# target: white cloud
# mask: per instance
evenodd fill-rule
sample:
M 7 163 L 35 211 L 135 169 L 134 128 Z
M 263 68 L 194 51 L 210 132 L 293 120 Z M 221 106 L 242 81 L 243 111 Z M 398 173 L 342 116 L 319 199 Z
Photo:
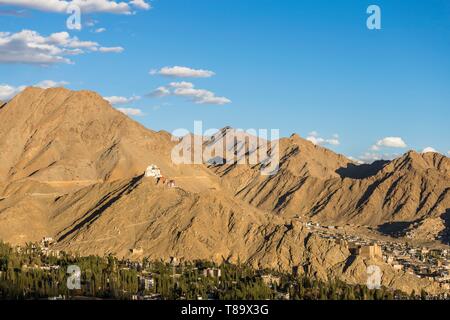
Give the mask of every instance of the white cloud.
M 63 81 L 43 80 L 33 86 L 38 87 L 45 89 L 57 87 L 61 87 L 66 85 L 69 84 L 68 82 L 64 81 Z
M 367 152 L 365 153 L 359 157 L 360 160 L 366 163 L 369 162 L 371 162 L 383 159 L 382 155 L 377 153 Z
M 84 49 L 95 50 L 95 48 L 100 45 L 99 44 L 93 41 L 80 41 L 77 37 L 73 37 L 71 38 L 68 32 L 62 31 L 64 32 L 59 32 L 51 34 L 48 38 L 44 38 L 44 42 L 46 39 L 46 42 L 52 45 L 62 46 L 65 47 L 77 49 Z
M 98 33 L 102 33 L 106 31 L 106 28 L 98 28 L 93 32 Z
M 82 13 L 93 13 L 100 12 L 118 14 L 131 14 L 132 12 L 129 4 L 123 1 L 101 0 L 74 0 L 70 1 L 66 0 L 47 0 L 43 1 L 33 0 L 0 0 L 0 4 L 10 5 L 32 9 L 49 12 L 62 13 L 66 13 L 70 5 L 75 5 L 79 7 Z M 143 0 L 134 0 L 129 3 L 139 9 L 143 9 L 147 10 L 151 8 L 151 6 Z
M 319 137 L 313 136 L 309 136 L 305 139 L 311 142 L 316 145 L 320 145 L 324 143 L 324 139 Z
M 350 157 L 349 158 L 355 161 L 365 163 L 371 163 L 375 161 L 384 160 L 392 160 L 400 156 L 400 154 L 398 153 L 381 153 L 368 151 L 356 158 Z
M 86 50 L 90 51 L 111 52 L 116 52 L 123 51 L 123 48 L 118 47 L 110 48 L 101 47 L 97 42 L 89 41 L 82 41 L 75 37 L 70 37 L 69 33 L 65 32 L 54 33 L 47 37 L 41 36 L 38 32 L 30 30 L 23 30 L 16 33 L 0 32 L 0 63 L 18 63 L 48 65 L 58 63 L 74 63 L 67 57 L 77 55 L 84 54 Z
M 150 95 L 154 97 L 160 97 L 169 96 L 171 93 L 171 91 L 165 87 L 164 86 L 160 86 L 154 90 L 153 91 Z
M 385 137 L 377 142 L 376 144 L 371 147 L 371 151 L 376 151 L 380 150 L 381 147 L 398 148 L 406 148 L 407 146 L 406 144 L 401 137 Z
M 155 75 L 159 75 L 171 77 L 197 78 L 208 78 L 214 76 L 215 74 L 214 72 L 207 70 L 198 69 L 194 69 L 187 67 L 178 66 L 174 66 L 172 67 L 164 67 L 159 70 L 152 70 L 151 69 L 150 74 Z
M 438 153 L 438 151 L 437 151 L 432 147 L 427 147 L 423 149 L 422 152 L 423 153 Z
M 181 81 L 183 82 L 172 82 L 168 85 L 171 86 L 173 88 L 190 89 L 194 88 L 194 84 L 193 84 L 189 82 Z
M 86 23 L 85 21 L 85 25 L 89 27 L 91 27 L 95 26 L 98 22 L 98 21 L 93 19 L 89 19 L 89 21 L 88 19 Z
M 0 100 L 5 101 L 7 101 L 11 99 L 17 94 L 24 90 L 27 86 L 24 85 L 15 87 L 7 84 L 0 84 Z M 33 85 L 33 86 L 38 87 L 45 89 L 56 87 L 60 87 L 68 84 L 68 82 L 64 81 L 43 80 Z
M 129 116 L 142 116 L 143 114 L 141 110 L 140 109 L 130 108 L 117 108 L 117 110 Z
M 364 164 L 365 162 L 361 160 L 351 156 L 348 156 L 347 158 L 354 162 L 358 164 Z
M 97 50 L 103 53 L 120 53 L 124 51 L 124 48 L 120 47 L 101 47 Z
M 371 163 L 375 161 L 382 160 L 391 160 L 398 156 L 398 154 L 392 154 L 386 153 L 382 154 L 373 152 L 367 152 L 357 158 L 361 161 L 365 163 Z
M 222 105 L 227 104 L 232 102 L 228 98 L 222 97 L 218 97 L 212 92 L 207 90 L 201 89 L 195 89 L 192 83 L 185 82 L 177 83 L 176 82 L 169 85 L 176 89 L 172 92 L 176 96 L 182 96 L 190 98 L 197 104 L 213 104 Z
M 7 101 L 14 97 L 15 95 L 25 89 L 25 86 L 16 87 L 5 84 L 0 84 L 0 101 Z
M 32 9 L 44 11 L 59 12 L 65 12 L 68 7 L 69 3 L 68 1 L 52 0 L 41 1 L 31 0 L 0 0 L 0 4 L 10 5 Z
M 357 158 L 365 163 L 369 163 L 380 160 L 391 160 L 400 155 L 397 153 L 383 153 L 379 152 L 384 148 L 406 148 L 407 146 L 404 140 L 400 137 L 386 137 L 379 140 L 373 145 L 368 149 L 370 150 Z
M 331 145 L 335 146 L 340 145 L 339 136 L 336 134 L 334 134 L 332 138 L 327 139 L 320 137 L 318 132 L 316 131 L 312 131 L 306 139 L 316 145 Z
M 104 97 L 104 99 L 108 101 L 110 104 L 115 105 L 120 105 L 127 104 L 138 100 L 141 98 L 138 96 L 134 96 L 127 98 L 128 97 L 118 96 L 111 96 L 109 97 Z
M 213 92 L 203 89 L 196 89 L 193 83 L 187 82 L 173 82 L 166 86 L 162 86 L 154 90 L 151 95 L 157 97 L 161 97 L 170 95 L 190 98 L 194 103 L 199 104 L 206 104 L 223 105 L 231 103 L 231 100 L 225 97 L 220 97 L 216 96 Z
M 134 6 L 138 8 L 143 10 L 147 10 L 151 9 L 151 5 L 143 0 L 132 0 L 130 3 Z
M 338 139 L 334 138 L 330 139 L 326 139 L 326 143 L 332 145 L 336 145 L 334 146 L 340 145 L 340 141 Z

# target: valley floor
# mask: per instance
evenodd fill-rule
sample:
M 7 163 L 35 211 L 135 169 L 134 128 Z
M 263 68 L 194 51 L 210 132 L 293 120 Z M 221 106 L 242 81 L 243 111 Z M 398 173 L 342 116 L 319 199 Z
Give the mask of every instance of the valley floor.
M 61 252 L 56 256 L 50 255 L 38 245 L 29 245 L 19 249 L 0 243 L 0 299 L 25 299 L 74 300 L 87 299 L 91 300 L 104 299 L 149 300 L 320 300 L 343 300 L 446 299 L 446 295 L 431 296 L 422 291 L 408 295 L 400 291 L 382 287 L 378 289 L 369 289 L 363 285 L 350 285 L 338 280 L 321 281 L 311 278 L 268 270 L 255 270 L 246 265 L 223 264 L 219 265 L 206 261 L 198 261 L 179 263 L 175 258 L 169 263 L 145 260 L 140 261 L 120 260 L 112 256 L 102 257 L 93 256 L 85 257 L 78 257 Z

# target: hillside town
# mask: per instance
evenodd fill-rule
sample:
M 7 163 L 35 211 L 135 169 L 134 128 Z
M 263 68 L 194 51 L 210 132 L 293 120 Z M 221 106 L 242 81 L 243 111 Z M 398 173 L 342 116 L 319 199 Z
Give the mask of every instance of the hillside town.
M 170 262 L 144 260 L 140 261 L 120 260 L 110 255 L 105 257 L 90 256 L 82 257 L 61 252 L 57 253 L 50 250 L 44 253 L 39 245 L 28 245 L 19 249 L 0 243 L 0 299 L 37 299 L 60 300 L 107 299 L 147 300 L 290 300 L 307 299 L 336 300 L 431 299 L 444 298 L 431 296 L 424 293 L 412 296 L 383 287 L 375 290 L 369 289 L 364 285 L 350 285 L 338 280 L 320 281 L 316 279 L 268 270 L 255 270 L 245 264 L 223 264 L 219 265 L 206 261 L 179 262 L 174 256 Z M 79 273 L 67 273 L 75 266 Z
M 384 240 L 374 237 L 364 237 L 350 232 L 352 226 L 335 226 L 329 225 L 327 226 L 309 221 L 303 224 L 307 229 L 325 239 L 333 240 L 347 247 L 353 254 L 382 260 L 392 266 L 394 270 L 400 271 L 404 271 L 419 278 L 425 278 L 431 281 L 435 281 L 439 283 L 443 289 L 450 290 L 450 264 L 448 258 L 449 252 L 447 248 L 436 248 L 418 247 L 404 241 Z
M 220 298 L 220 284 L 228 277 L 223 273 L 228 271 L 226 266 L 200 261 L 194 263 L 182 261 L 173 256 L 168 262 L 152 262 L 145 258 L 141 261 L 121 260 L 109 257 L 110 261 L 113 265 L 112 269 L 119 274 L 122 279 L 129 278 L 135 291 L 123 289 L 121 293 L 115 293 L 134 300 L 155 300 L 167 298 L 170 292 L 169 287 L 192 286 L 196 287 L 195 295 L 181 293 L 177 296 L 170 296 L 177 299 L 215 299 Z M 326 226 L 309 221 L 301 224 L 311 232 L 321 237 L 338 243 L 347 247 L 352 254 L 384 262 L 390 265 L 398 272 L 406 272 L 419 278 L 424 278 L 439 283 L 443 289 L 448 290 L 450 285 L 448 254 L 448 249 L 430 249 L 423 247 L 415 247 L 408 243 L 381 240 L 350 234 L 346 228 L 341 226 Z M 23 257 L 34 257 L 25 259 L 26 263 L 21 263 L 19 271 L 25 273 L 36 271 L 53 274 L 58 274 L 64 278 L 68 261 L 83 261 L 84 258 L 52 249 L 56 241 L 51 237 L 44 237 L 39 244 L 30 244 L 24 247 L 16 246 L 13 253 Z M 248 270 L 262 291 L 267 290 L 266 294 L 272 299 L 288 300 L 293 298 L 292 288 L 296 282 L 295 273 L 291 275 L 269 270 Z M 54 293 L 60 293 L 47 297 L 51 299 L 65 299 L 72 298 L 81 292 L 76 293 L 55 288 Z M 84 287 L 90 292 L 97 292 L 92 287 L 96 281 L 86 276 L 82 282 Z M 110 288 L 112 279 L 102 277 L 103 286 L 98 287 L 98 291 Z M 428 299 L 445 299 L 449 298 L 447 294 L 436 296 L 421 296 Z M 406 299 L 407 295 L 397 292 L 390 298 L 399 299 Z M 7 270 L 0 270 L 0 279 L 4 278 Z M 239 279 L 231 280 L 231 285 L 238 285 Z M 199 282 L 203 289 L 196 292 Z M 160 281 L 165 281 L 164 287 Z M 60 281 L 60 286 L 65 281 Z

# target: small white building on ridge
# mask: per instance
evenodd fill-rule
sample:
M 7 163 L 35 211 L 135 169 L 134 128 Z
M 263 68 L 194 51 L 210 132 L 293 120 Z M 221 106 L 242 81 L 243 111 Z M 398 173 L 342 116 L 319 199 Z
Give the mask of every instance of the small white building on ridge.
M 145 177 L 152 177 L 157 178 L 157 179 L 162 177 L 160 169 L 155 165 L 153 164 L 146 169 L 145 173 Z

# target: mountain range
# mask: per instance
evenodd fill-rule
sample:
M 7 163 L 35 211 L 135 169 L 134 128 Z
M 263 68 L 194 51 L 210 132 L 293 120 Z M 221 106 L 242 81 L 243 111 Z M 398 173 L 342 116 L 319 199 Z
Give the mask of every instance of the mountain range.
M 257 268 L 292 269 L 325 279 L 333 275 L 350 283 L 364 283 L 370 259 L 354 256 L 345 244 L 319 236 L 306 227 L 306 222 L 352 229 L 368 228 L 383 237 L 395 237 L 436 244 L 448 243 L 450 212 L 450 158 L 437 153 L 419 153 L 411 151 L 392 161 L 380 161 L 369 164 L 358 164 L 345 157 L 294 135 L 276 141 L 280 156 L 279 170 L 274 175 L 261 175 L 261 165 L 230 163 L 222 164 L 212 161 L 194 165 L 172 163 L 171 151 L 181 141 L 165 131 L 156 132 L 146 128 L 115 109 L 99 95 L 90 91 L 73 91 L 62 88 L 44 89 L 29 87 L 5 104 L 0 104 L 0 240 L 16 244 L 38 241 L 45 237 L 52 237 L 57 241 L 53 248 L 84 254 L 114 254 L 132 259 L 149 258 L 169 260 L 172 256 L 187 260 L 206 259 L 216 261 L 245 262 Z M 436 284 L 393 269 L 385 262 L 377 262 L 383 270 L 385 285 L 407 291 L 425 289 L 433 293 L 440 290 Z M 235 130 L 227 127 L 205 140 L 202 147 L 207 148 L 223 142 Z M 150 164 L 158 165 L 165 178 L 175 181 L 175 187 L 143 174 Z M 247 135 L 239 134 L 231 145 L 222 144 L 224 148 L 238 154 L 243 145 L 249 147 Z M 251 145 L 251 150 L 257 150 L 259 145 Z

